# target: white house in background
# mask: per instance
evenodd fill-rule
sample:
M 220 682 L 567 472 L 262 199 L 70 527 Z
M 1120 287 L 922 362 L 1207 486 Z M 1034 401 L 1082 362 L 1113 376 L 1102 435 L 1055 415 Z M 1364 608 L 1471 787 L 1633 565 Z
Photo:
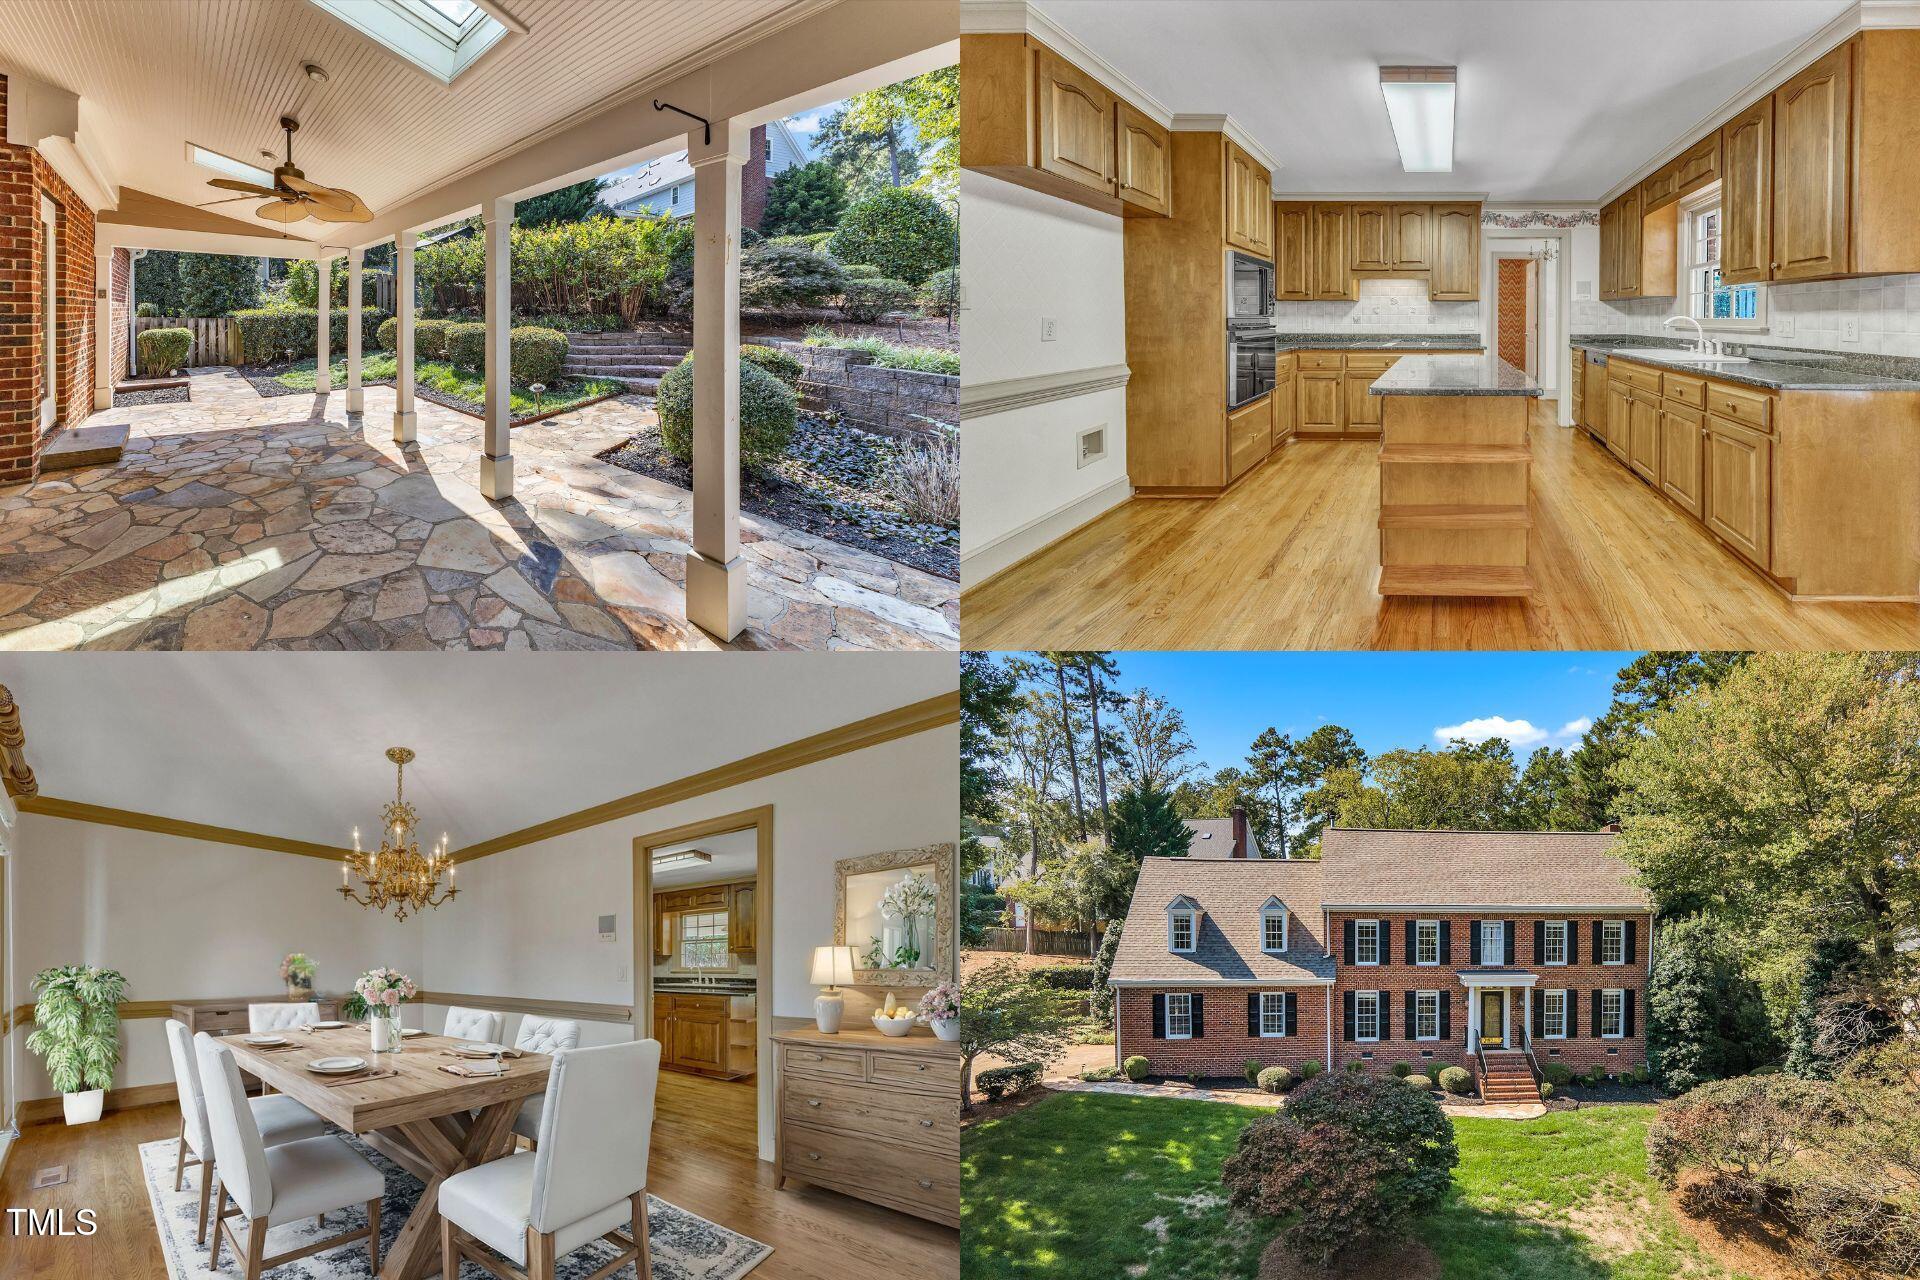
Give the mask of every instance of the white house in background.
M 619 217 L 691 217 L 694 209 L 694 173 L 684 150 L 640 165 L 632 171 L 602 182 L 601 200 Z M 743 224 L 757 229 L 764 211 L 766 187 L 780 172 L 809 162 L 808 149 L 783 120 L 753 129 L 751 156 L 742 174 Z

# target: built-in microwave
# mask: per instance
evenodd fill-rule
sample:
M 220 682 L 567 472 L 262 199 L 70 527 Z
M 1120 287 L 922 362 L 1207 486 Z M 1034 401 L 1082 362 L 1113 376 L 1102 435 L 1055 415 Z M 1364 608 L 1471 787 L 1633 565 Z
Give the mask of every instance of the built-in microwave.
M 1230 321 L 1266 320 L 1273 297 L 1274 268 L 1272 263 L 1233 250 L 1229 255 L 1231 274 L 1228 317 Z

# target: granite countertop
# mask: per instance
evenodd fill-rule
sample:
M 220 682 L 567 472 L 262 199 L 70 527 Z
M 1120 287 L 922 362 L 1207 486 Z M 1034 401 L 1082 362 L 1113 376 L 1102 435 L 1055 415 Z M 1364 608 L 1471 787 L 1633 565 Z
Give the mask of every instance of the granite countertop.
M 1626 358 L 1651 365 L 1772 390 L 1835 390 L 1920 392 L 1920 381 L 1871 374 L 1850 366 L 1846 355 L 1813 351 L 1805 352 L 1778 349 L 1756 348 L 1744 352 L 1751 357 L 1746 364 L 1706 364 L 1642 354 Z M 1569 346 L 1606 353 L 1625 347 L 1671 347 L 1677 354 L 1686 352 L 1688 343 L 1619 335 L 1576 335 L 1569 339 Z
M 1387 350 L 1394 351 L 1449 350 L 1479 350 L 1484 344 L 1478 334 L 1371 334 L 1365 335 L 1281 333 L 1277 334 L 1279 354 L 1301 350 Z
M 756 994 L 757 987 L 755 981 L 736 979 L 723 983 L 700 983 L 689 980 L 656 979 L 653 984 L 653 991 L 680 994 L 727 996 L 750 996 Z
M 1542 394 L 1541 386 L 1521 370 L 1496 356 L 1488 355 L 1411 355 L 1400 361 L 1369 386 L 1371 395 L 1475 396 L 1512 396 L 1537 397 Z

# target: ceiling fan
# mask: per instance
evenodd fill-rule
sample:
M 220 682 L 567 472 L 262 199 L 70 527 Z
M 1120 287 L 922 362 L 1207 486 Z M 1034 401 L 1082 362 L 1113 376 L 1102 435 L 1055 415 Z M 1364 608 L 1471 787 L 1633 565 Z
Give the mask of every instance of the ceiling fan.
M 368 222 L 373 213 L 358 196 L 347 190 L 329 187 L 308 181 L 292 161 L 292 135 L 300 126 L 295 118 L 282 116 L 279 123 L 286 134 L 286 161 L 273 171 L 274 185 L 269 187 L 234 179 L 221 178 L 209 180 L 209 186 L 244 194 L 207 203 L 218 204 L 240 199 L 264 197 L 269 201 L 255 210 L 255 216 L 268 221 L 292 223 L 311 217 L 324 222 Z

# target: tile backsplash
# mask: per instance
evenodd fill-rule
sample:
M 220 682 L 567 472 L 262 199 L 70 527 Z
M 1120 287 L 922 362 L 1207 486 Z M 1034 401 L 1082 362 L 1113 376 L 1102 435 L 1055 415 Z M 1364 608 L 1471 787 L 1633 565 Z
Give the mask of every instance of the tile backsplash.
M 1276 302 L 1272 309 L 1277 327 L 1287 333 L 1345 332 L 1374 333 L 1480 333 L 1480 306 L 1478 302 L 1432 302 L 1426 278 L 1364 277 L 1359 280 L 1357 300 L 1332 302 Z
M 1920 274 L 1772 285 L 1767 288 L 1769 320 L 1766 332 L 1722 331 L 1725 339 L 1781 347 L 1811 348 L 1831 351 L 1920 357 Z M 1571 330 L 1575 333 L 1667 334 L 1691 337 L 1691 326 L 1663 327 L 1662 321 L 1679 311 L 1674 298 L 1604 302 L 1580 299 L 1574 303 Z M 1857 339 L 1846 338 L 1848 319 L 1857 322 Z

